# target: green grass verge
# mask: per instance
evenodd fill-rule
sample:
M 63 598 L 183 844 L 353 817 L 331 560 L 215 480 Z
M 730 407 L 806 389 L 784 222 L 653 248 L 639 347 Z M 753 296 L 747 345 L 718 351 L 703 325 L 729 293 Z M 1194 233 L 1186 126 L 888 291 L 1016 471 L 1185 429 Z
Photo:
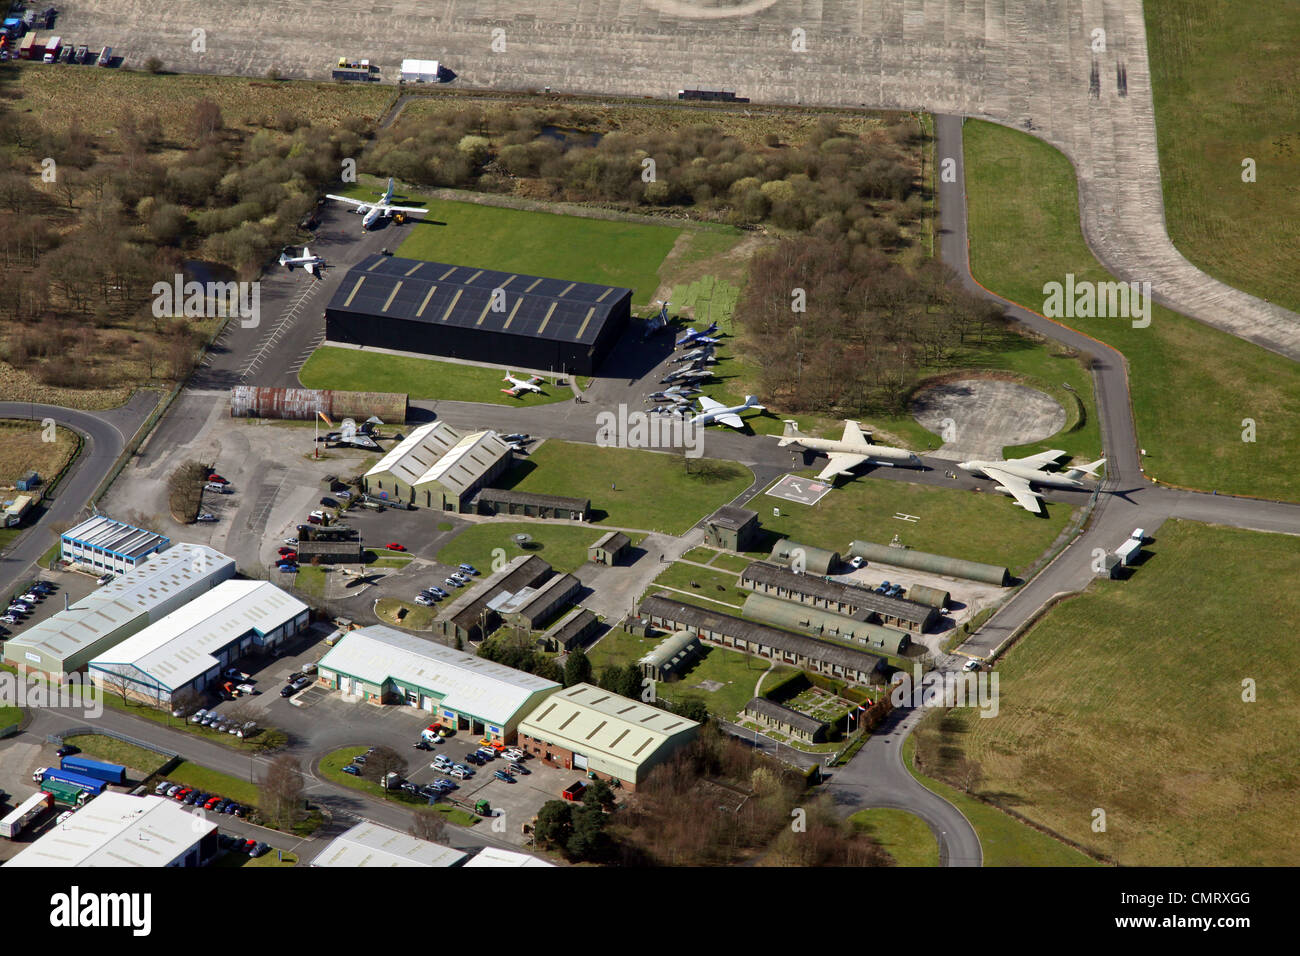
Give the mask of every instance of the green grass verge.
M 1300 247 L 1300 192 L 1295 189 L 1296 158 L 1294 152 L 1300 138 L 1300 97 L 1296 97 L 1296 51 L 1300 46 L 1300 13 L 1294 3 L 1260 4 L 1243 17 L 1240 6 L 1228 0 L 1145 0 L 1144 7 L 1167 229 L 1175 245 L 1198 267 L 1227 283 L 1300 312 L 1300 276 L 1294 266 L 1294 251 Z M 1256 161 L 1256 181 L 1243 183 L 1243 159 Z
M 421 606 L 394 598 L 382 598 L 376 602 L 374 609 L 376 615 L 386 624 L 411 630 L 429 630 L 436 615 L 435 608 Z M 399 620 L 398 615 L 399 610 L 405 610 L 405 614 Z
M 221 772 L 183 760 L 177 767 L 168 772 L 166 779 L 177 784 L 181 784 L 234 800 L 243 805 L 256 807 L 260 805 L 260 788 L 255 784 Z
M 458 201 L 430 200 L 408 191 L 401 202 L 430 209 L 424 220 L 393 228 L 399 256 L 600 284 L 630 287 L 636 304 L 649 304 L 658 284 L 657 270 L 682 230 L 675 227 L 586 218 L 555 213 L 529 211 Z M 384 184 L 364 176 L 361 182 L 345 194 L 370 199 Z
M 324 598 L 326 582 L 326 573 L 323 567 L 308 565 L 300 565 L 298 570 L 294 577 L 295 588 L 311 597 Z
M 721 553 L 715 549 L 704 547 L 695 547 L 690 549 L 682 555 L 682 560 L 693 561 L 702 564 L 708 564 L 715 557 Z
M 279 868 L 296 866 L 298 862 L 298 856 L 288 851 L 278 852 L 273 848 L 261 857 L 254 858 L 236 850 L 227 852 L 216 860 L 213 866 L 220 869 L 237 868 Z
M 1148 475 L 1174 484 L 1257 496 L 1287 498 L 1296 496 L 1291 466 L 1300 438 L 1300 367 L 1290 361 L 1153 304 L 1149 328 L 1133 328 L 1129 319 L 1069 319 L 1069 325 L 1120 350 L 1128 360 L 1133 408 Z M 1073 274 L 1077 281 L 1113 281 L 1084 243 L 1080 229 L 1075 174 L 1068 160 L 1054 148 L 1026 134 L 994 124 L 972 121 L 964 125 L 972 273 L 988 288 L 1031 309 L 1043 310 L 1045 283 Z M 1257 441 L 1243 442 L 1243 419 L 1256 422 Z M 1034 235 L 1034 256 L 1024 256 L 1024 236 Z
M 1291 537 L 1168 520 L 1129 580 L 1095 582 L 1087 591 L 1056 606 L 1025 635 L 1000 664 L 1000 711 L 997 719 L 983 720 L 958 710 L 920 741 L 925 765 L 946 776 L 944 756 L 963 753 L 982 767 L 984 789 L 1051 829 L 1126 866 L 1290 866 L 1300 863 L 1300 843 L 1277 836 L 1291 832 L 1300 785 L 1293 730 L 1300 718 L 1300 700 L 1291 677 L 1300 665 L 1294 629 L 1283 624 L 1300 617 L 1300 592 L 1277 583 L 1300 579 L 1300 551 Z M 1092 832 L 1093 809 L 1106 810 L 1107 831 Z M 1253 682 L 1258 702 L 1243 700 L 1247 678 Z M 1230 828 L 1213 823 L 1231 818 Z
M 316 349 L 298 374 L 303 387 L 366 391 L 405 392 L 413 399 L 432 400 L 441 399 L 514 406 L 541 405 L 573 399 L 572 391 L 567 387 L 543 384 L 544 394 L 531 393 L 518 399 L 503 394 L 505 369 L 462 364 L 409 356 L 397 356 L 362 350 L 328 346 Z
M 104 693 L 97 696 L 106 706 L 192 735 L 209 741 L 218 743 L 239 751 L 262 752 L 281 748 L 288 740 L 283 731 L 273 728 L 264 728 L 253 737 L 246 739 L 189 723 L 187 719 L 171 717 L 170 713 L 132 700 L 124 703 L 119 695 Z
M 1098 866 L 1097 861 L 1068 845 L 940 781 L 932 779 L 917 771 L 914 766 L 916 738 L 914 733 L 904 740 L 902 753 L 905 766 L 919 782 L 954 805 L 972 825 L 980 841 L 984 867 L 1020 867 Z
M 751 563 L 749 558 L 740 555 L 718 552 L 717 556 L 713 559 L 710 566 L 722 570 L 732 572 L 738 575 Z
M 725 571 L 715 571 L 688 564 L 673 563 L 664 570 L 647 589 L 647 593 L 656 593 L 659 587 L 677 589 L 668 593 L 680 599 L 690 601 L 695 598 L 706 599 L 704 606 L 732 614 L 738 614 L 748 592 L 737 587 L 737 574 Z
M 151 775 L 170 759 L 163 755 L 132 744 L 99 734 L 76 735 L 64 738 L 65 743 L 76 747 L 89 757 L 119 764 L 137 772 L 136 779 L 143 779 Z M 5 724 L 0 714 L 0 726 Z
M 910 548 L 1008 567 L 1014 574 L 1023 571 L 1052 544 L 1067 524 L 1073 509 L 1067 505 L 1048 503 L 1046 519 L 1029 513 L 1003 495 L 954 490 L 903 482 L 857 478 L 839 486 L 811 507 L 780 500 L 781 517 L 764 514 L 761 523 L 768 552 L 778 537 L 788 537 L 801 544 L 830 549 L 845 553 L 851 540 L 860 539 L 887 545 L 895 533 Z M 896 512 L 920 517 L 914 522 L 893 518 Z M 763 502 L 779 503 L 776 498 L 759 498 Z
M 468 563 L 486 575 L 493 568 L 524 554 L 535 554 L 547 561 L 557 571 L 573 571 L 587 561 L 587 548 L 604 534 L 600 529 L 574 525 L 549 524 L 540 522 L 518 521 L 514 522 L 486 522 L 468 526 L 448 542 L 437 554 L 437 561 L 453 565 Z M 511 539 L 520 532 L 531 536 L 529 549 L 522 549 Z M 635 543 L 644 538 L 643 534 L 631 534 Z
M 917 867 L 934 867 L 939 865 L 939 849 L 937 841 L 925 822 L 913 814 L 900 810 L 885 808 L 874 808 L 853 813 L 848 820 L 858 829 L 869 834 L 885 850 L 898 866 Z
M 516 490 L 591 499 L 592 522 L 678 534 L 682 534 L 703 517 L 735 498 L 754 481 L 750 470 L 736 462 L 695 459 L 636 449 L 612 448 L 550 440 L 506 475 L 505 485 Z
M 23 711 L 20 707 L 6 705 L 0 707 L 0 728 L 3 728 L 18 724 L 23 719 Z

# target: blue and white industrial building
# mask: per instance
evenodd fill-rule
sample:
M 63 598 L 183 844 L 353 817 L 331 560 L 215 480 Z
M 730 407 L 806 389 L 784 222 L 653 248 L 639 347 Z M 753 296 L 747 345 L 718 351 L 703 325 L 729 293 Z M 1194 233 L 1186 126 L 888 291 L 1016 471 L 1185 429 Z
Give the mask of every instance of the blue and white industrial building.
M 99 572 L 126 573 L 154 554 L 165 550 L 171 542 L 167 537 L 102 515 L 97 515 L 81 522 L 61 535 L 60 557 L 64 562 L 89 566 Z

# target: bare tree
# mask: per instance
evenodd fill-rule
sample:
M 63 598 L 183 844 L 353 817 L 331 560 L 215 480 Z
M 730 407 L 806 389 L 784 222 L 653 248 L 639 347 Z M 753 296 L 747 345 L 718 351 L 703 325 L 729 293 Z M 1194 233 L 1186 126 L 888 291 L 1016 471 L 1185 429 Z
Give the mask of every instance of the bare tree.
M 275 824 L 282 825 L 292 824 L 304 805 L 304 784 L 300 765 L 297 759 L 287 754 L 281 754 L 272 762 L 265 775 L 261 784 L 263 804 L 262 809 Z
M 412 813 L 412 821 L 409 831 L 410 835 L 423 840 L 438 843 L 442 842 L 446 834 L 446 824 L 443 815 L 434 810 L 418 810 Z
M 408 768 L 408 763 L 404 757 L 391 748 L 384 746 L 380 746 L 367 755 L 363 776 L 382 785 L 389 773 L 394 773 L 404 777 Z

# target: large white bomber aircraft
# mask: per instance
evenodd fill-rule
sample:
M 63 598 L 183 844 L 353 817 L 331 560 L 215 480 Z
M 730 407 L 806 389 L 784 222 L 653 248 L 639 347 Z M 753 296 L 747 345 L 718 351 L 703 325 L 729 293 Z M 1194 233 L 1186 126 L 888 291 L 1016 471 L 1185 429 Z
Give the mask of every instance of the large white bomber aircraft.
M 785 420 L 785 429 L 779 440 L 779 446 L 784 447 L 796 443 L 809 450 L 825 453 L 829 456 L 829 462 L 818 476 L 818 480 L 833 480 L 835 476 L 851 474 L 852 470 L 867 462 L 871 462 L 895 466 L 922 467 L 922 461 L 912 452 L 902 449 L 870 443 L 871 432 L 863 432 L 858 422 L 847 420 L 841 440 L 812 438 L 801 433 L 795 420 Z
M 356 213 L 363 214 L 362 226 L 363 232 L 368 229 L 380 218 L 385 218 L 397 213 L 413 213 L 428 214 L 428 209 L 393 205 L 391 201 L 394 187 L 392 178 L 390 178 L 385 191 L 377 201 L 369 203 L 333 194 L 327 194 L 326 198 L 353 205 Z
M 1043 470 L 1045 466 L 1055 462 L 1066 453 L 1060 450 L 1050 450 L 1040 454 L 1020 459 L 993 461 L 972 460 L 960 463 L 958 467 L 973 474 L 982 475 L 997 482 L 999 490 L 1013 497 L 1020 506 L 1035 514 L 1043 513 L 1041 495 L 1032 489 L 1032 485 L 1080 489 L 1089 487 L 1081 479 L 1085 476 L 1097 478 L 1095 471 L 1105 462 L 1104 458 L 1060 473 Z
M 759 404 L 755 396 L 747 396 L 743 404 L 731 407 L 725 407 L 719 402 L 704 396 L 699 398 L 701 411 L 689 420 L 689 424 L 698 425 L 706 425 L 716 422 L 724 424 L 736 429 L 744 428 L 744 423 L 738 413 L 747 409 L 764 410 L 765 406 Z

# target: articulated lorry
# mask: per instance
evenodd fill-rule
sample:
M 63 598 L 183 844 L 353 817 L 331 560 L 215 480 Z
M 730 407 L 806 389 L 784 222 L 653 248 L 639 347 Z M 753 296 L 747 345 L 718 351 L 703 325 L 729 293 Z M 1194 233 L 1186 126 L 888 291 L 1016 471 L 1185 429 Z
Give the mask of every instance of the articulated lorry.
M 99 795 L 108 785 L 103 781 L 78 772 L 53 768 L 42 768 L 32 775 L 37 782 L 42 783 L 53 780 L 77 786 L 95 796 Z
M 31 796 L 0 821 L 0 836 L 11 839 L 17 837 L 25 827 L 41 815 L 44 811 L 52 806 L 53 800 L 50 794 L 42 792 Z
M 115 764 L 93 760 L 82 756 L 65 756 L 61 762 L 61 768 L 66 771 L 72 771 L 112 784 L 124 784 L 126 780 L 126 772 L 123 766 Z

